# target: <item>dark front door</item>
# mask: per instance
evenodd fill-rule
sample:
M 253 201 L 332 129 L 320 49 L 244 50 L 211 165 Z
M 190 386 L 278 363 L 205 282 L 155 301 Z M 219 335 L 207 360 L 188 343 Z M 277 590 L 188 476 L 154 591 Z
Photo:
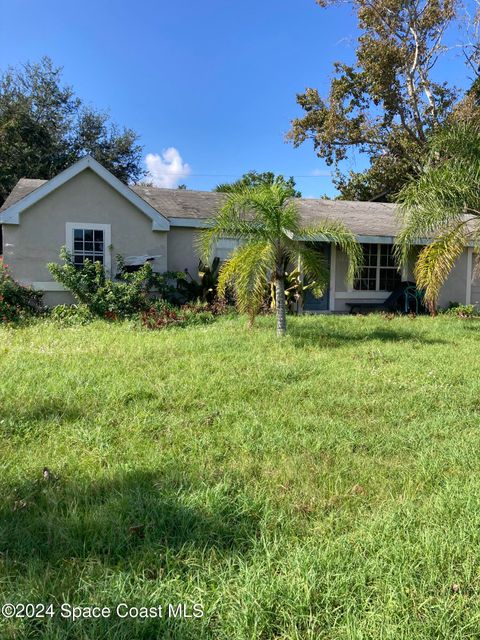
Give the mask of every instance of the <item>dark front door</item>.
M 330 289 L 328 285 L 322 298 L 315 298 L 309 289 L 306 293 L 304 303 L 304 311 L 308 312 L 319 311 L 325 311 L 329 310 L 329 297 Z M 331 251 L 331 247 L 330 243 L 312 243 L 310 246 L 323 254 L 326 262 L 330 269 Z

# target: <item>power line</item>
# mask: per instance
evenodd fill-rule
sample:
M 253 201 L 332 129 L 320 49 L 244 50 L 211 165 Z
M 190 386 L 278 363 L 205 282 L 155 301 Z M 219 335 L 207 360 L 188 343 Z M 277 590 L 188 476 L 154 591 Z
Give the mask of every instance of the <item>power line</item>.
M 169 172 L 165 175 L 174 176 L 180 176 L 186 179 L 194 177 L 223 177 L 236 178 L 241 177 L 245 174 L 192 174 L 186 174 L 182 172 L 177 173 Z M 288 177 L 299 178 L 308 178 L 312 179 L 323 178 L 331 178 L 333 174 L 318 175 L 293 175 L 289 174 L 288 173 Z M 286 176 L 287 174 L 281 174 Z

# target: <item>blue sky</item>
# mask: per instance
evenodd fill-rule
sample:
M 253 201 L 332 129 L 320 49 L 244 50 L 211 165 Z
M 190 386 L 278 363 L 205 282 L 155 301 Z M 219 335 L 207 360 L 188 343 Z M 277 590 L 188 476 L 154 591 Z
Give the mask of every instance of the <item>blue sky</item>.
M 128 2 L 121 0 L 85 0 L 81 3 L 55 0 L 0 0 L 0 68 L 49 55 L 63 69 L 65 79 L 85 101 L 109 111 L 116 122 L 133 128 L 139 133 L 152 167 L 162 173 L 173 160 L 173 173 L 182 173 L 188 163 L 190 175 L 161 178 L 172 184 L 177 179 L 193 189 L 210 189 L 219 182 L 230 181 L 250 169 L 267 170 L 296 176 L 297 184 L 305 196 L 333 195 L 329 169 L 315 154 L 309 143 L 296 150 L 284 140 L 291 119 L 301 112 L 295 102 L 295 95 L 309 85 L 327 90 L 334 60 L 352 61 L 357 33 L 354 17 L 347 6 L 322 11 L 313 0 L 192 0 Z M 162 159 L 162 152 L 173 147 L 177 153 L 171 151 Z M 457 66 L 452 56 L 449 73 Z M 351 168 L 361 168 L 362 164 L 352 161 Z M 10 25 L 22 25 L 21 33 Z

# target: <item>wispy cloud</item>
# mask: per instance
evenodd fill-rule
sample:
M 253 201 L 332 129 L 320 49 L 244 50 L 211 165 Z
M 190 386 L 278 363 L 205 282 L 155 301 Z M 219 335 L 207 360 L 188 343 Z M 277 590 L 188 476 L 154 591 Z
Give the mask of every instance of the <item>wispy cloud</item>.
M 328 170 L 317 169 L 313 169 L 315 170 L 311 171 L 311 175 L 315 177 L 330 177 L 332 176 L 332 172 Z
M 160 154 L 148 153 L 145 159 L 145 163 L 148 171 L 147 180 L 152 182 L 155 186 L 165 188 L 174 188 L 191 173 L 191 169 L 189 165 L 184 162 L 178 150 L 174 147 L 169 147 Z

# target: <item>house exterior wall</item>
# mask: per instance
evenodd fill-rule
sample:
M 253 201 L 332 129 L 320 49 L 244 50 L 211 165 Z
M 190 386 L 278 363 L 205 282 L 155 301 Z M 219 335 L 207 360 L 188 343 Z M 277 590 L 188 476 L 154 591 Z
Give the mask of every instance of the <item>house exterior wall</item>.
M 450 302 L 455 302 L 463 304 L 466 304 L 467 300 L 467 285 L 471 280 L 471 275 L 467 273 L 467 265 L 468 261 L 467 256 L 467 251 L 464 251 L 462 255 L 458 258 L 450 275 L 440 291 L 438 307 L 443 308 L 448 307 Z
M 334 312 L 343 313 L 350 312 L 347 303 L 357 302 L 382 303 L 390 294 L 389 292 L 363 291 L 356 291 L 347 286 L 346 278 L 348 263 L 346 254 L 337 248 L 335 260 L 335 290 L 333 294 Z M 442 288 L 439 299 L 439 307 L 447 307 L 451 301 L 465 304 L 467 299 L 467 282 L 468 278 L 467 271 L 468 266 L 467 251 L 465 251 L 457 261 L 449 277 Z M 410 280 L 414 280 L 413 271 L 414 259 L 403 276 Z M 476 298 L 480 302 L 480 279 L 477 290 L 472 286 L 472 304 Z
M 66 223 L 95 223 L 111 225 L 111 246 L 105 249 L 111 253 L 112 273 L 116 272 L 115 256 L 119 254 L 123 256 L 148 254 L 162 256 L 155 260 L 155 270 L 162 271 L 167 270 L 167 232 L 152 230 L 152 221 L 92 171 L 88 169 L 80 173 L 22 213 L 19 225 L 3 224 L 3 241 L 4 259 L 15 279 L 23 283 L 53 283 L 52 278 L 46 266 L 48 262 L 59 262 L 59 251 L 67 242 Z M 47 305 L 70 300 L 70 295 L 57 291 L 46 295 Z
M 480 282 L 477 278 L 472 284 L 472 287 L 471 304 L 476 305 L 474 306 L 480 307 Z
M 196 239 L 198 235 L 198 229 L 172 226 L 168 233 L 167 245 L 168 249 L 167 267 L 169 271 L 184 271 L 188 269 L 189 273 L 193 278 L 197 278 L 199 258 L 196 246 Z
M 469 302 L 474 305 L 480 308 L 480 274 L 475 274 L 475 258 L 472 254 L 471 277 L 471 297 Z
M 173 271 L 184 271 L 186 267 L 193 278 L 198 278 L 198 269 L 200 257 L 199 251 L 197 246 L 200 230 L 199 228 L 180 227 L 172 226 L 168 234 L 168 270 Z M 227 259 L 239 244 L 237 240 L 230 238 L 218 239 L 212 251 L 212 259 L 217 256 L 222 262 Z

